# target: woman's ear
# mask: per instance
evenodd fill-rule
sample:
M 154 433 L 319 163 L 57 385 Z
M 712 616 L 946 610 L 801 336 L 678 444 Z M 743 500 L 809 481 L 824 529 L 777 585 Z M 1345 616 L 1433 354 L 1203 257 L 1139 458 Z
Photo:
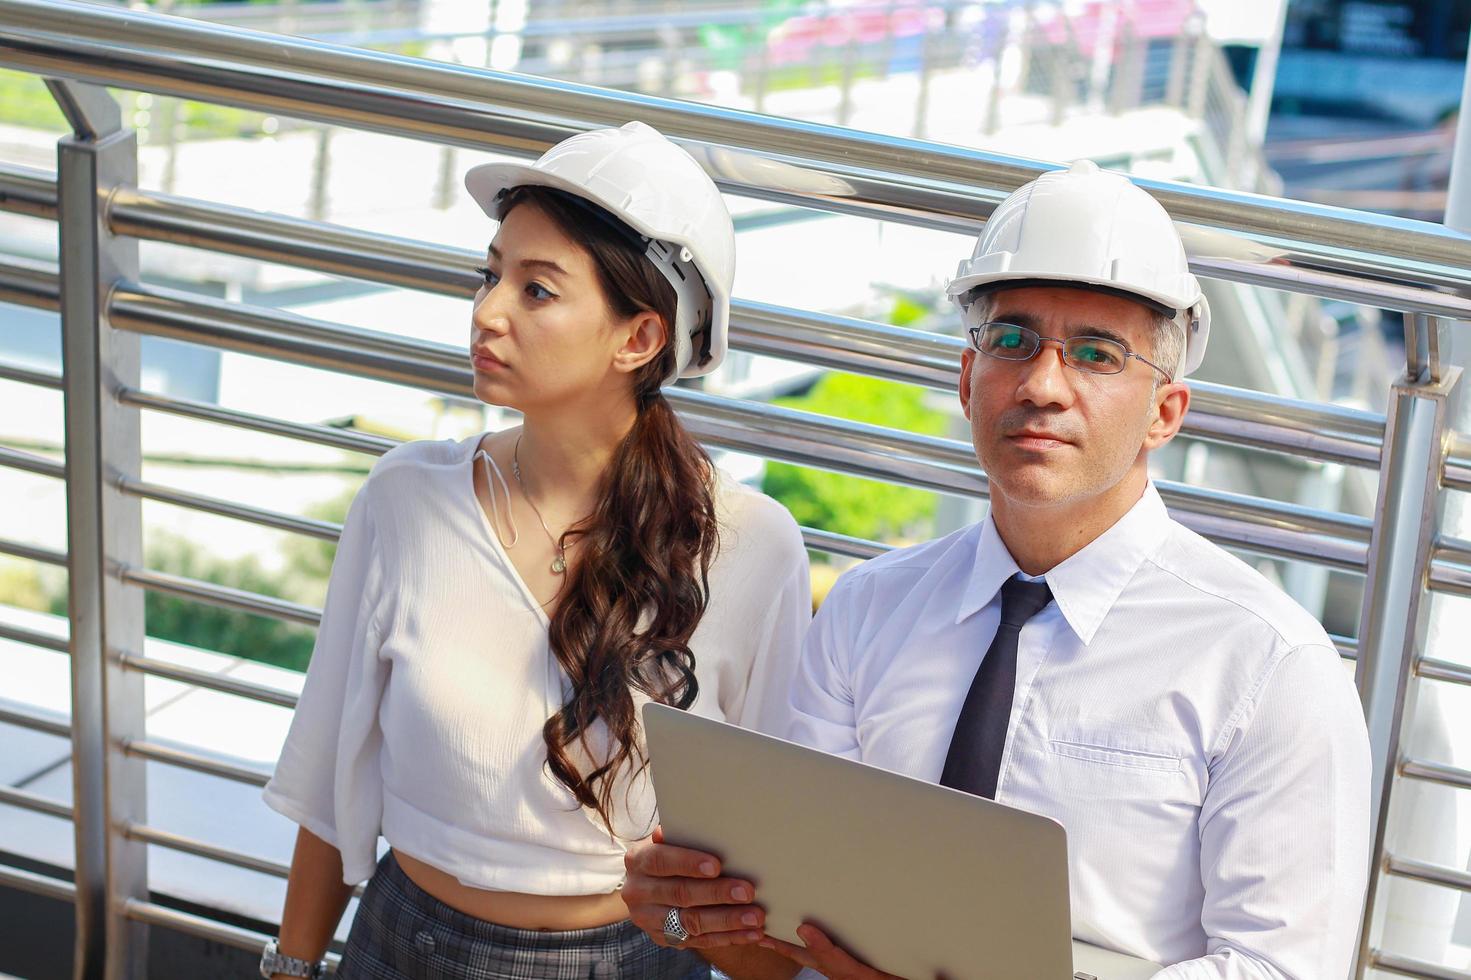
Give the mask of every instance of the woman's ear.
M 613 366 L 616 370 L 626 373 L 634 373 L 659 355 L 668 340 L 668 331 L 661 316 L 651 311 L 642 311 L 627 319 L 618 329 L 618 336 L 622 342 L 614 354 Z

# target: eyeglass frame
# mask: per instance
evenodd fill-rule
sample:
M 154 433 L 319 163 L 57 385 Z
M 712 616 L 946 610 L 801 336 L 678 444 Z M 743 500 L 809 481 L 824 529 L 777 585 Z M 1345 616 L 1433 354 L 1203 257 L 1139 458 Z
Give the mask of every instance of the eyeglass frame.
M 1080 373 L 1101 376 L 1111 376 L 1123 373 L 1129 358 L 1134 358 L 1157 371 L 1166 378 L 1166 383 L 1174 383 L 1172 374 L 1146 358 L 1136 353 L 1124 342 L 1113 338 L 1094 335 L 1080 335 L 1069 338 L 1046 337 L 1031 327 L 1004 320 L 989 320 L 966 328 L 973 350 L 992 359 L 1014 363 L 1024 363 L 1037 357 L 1047 342 L 1058 344 L 1061 359 L 1064 365 Z M 1037 338 L 1037 348 L 1024 358 L 1007 358 L 984 350 L 979 343 L 980 332 L 987 327 L 1000 324 L 1028 333 Z M 1075 365 L 1067 355 L 1068 343 L 1082 340 L 1098 341 L 1121 348 L 1125 356 L 1124 362 L 1117 371 L 1097 371 Z

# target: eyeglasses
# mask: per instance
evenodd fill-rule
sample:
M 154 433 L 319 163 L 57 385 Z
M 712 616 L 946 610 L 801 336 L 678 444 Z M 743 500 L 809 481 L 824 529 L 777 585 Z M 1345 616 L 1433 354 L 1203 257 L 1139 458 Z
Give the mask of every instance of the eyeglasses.
M 1143 357 L 1133 352 L 1123 343 L 1107 338 L 1092 336 L 1076 336 L 1063 339 L 1042 336 L 1032 328 L 995 320 L 968 328 L 971 343 L 979 352 L 998 359 L 1012 361 L 1026 361 L 1036 356 L 1044 343 L 1055 343 L 1060 346 L 1063 360 L 1067 366 L 1085 373 L 1100 375 L 1118 374 L 1123 371 L 1129 358 L 1137 359 L 1162 374 L 1168 383 L 1172 381 L 1171 374 Z

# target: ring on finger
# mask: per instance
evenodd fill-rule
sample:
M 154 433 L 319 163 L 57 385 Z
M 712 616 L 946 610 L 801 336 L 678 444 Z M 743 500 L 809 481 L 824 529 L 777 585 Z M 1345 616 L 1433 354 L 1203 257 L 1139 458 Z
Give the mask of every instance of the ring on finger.
M 680 908 L 671 907 L 666 915 L 663 926 L 663 933 L 667 938 L 676 943 L 682 943 L 689 939 L 689 934 L 682 921 Z

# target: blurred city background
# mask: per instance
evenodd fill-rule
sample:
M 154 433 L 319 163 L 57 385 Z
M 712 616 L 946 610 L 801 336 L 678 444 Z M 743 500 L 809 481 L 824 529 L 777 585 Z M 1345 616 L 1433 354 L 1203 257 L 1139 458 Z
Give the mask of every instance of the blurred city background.
M 1061 163 L 1084 158 L 1143 177 L 1179 180 L 1440 222 L 1444 215 L 1471 18 L 1467 0 L 764 0 L 277 0 L 270 2 L 149 1 L 132 5 L 236 28 L 296 35 L 469 66 L 519 72 Z M 466 249 L 483 249 L 493 228 L 461 191 L 462 172 L 487 155 L 243 110 L 116 90 L 127 123 L 138 131 L 141 187 Z M 202 496 L 253 502 L 303 518 L 304 533 L 271 530 L 157 498 L 144 500 L 147 567 L 312 607 L 321 605 L 335 546 L 320 530 L 340 521 L 372 458 L 163 413 L 144 413 L 142 482 Z M 738 297 L 958 336 L 960 323 L 941 288 L 971 244 L 965 235 L 732 196 L 739 248 Z M 1206 283 L 1218 326 L 1199 379 L 1266 393 L 1383 411 L 1389 382 L 1405 368 L 1400 313 L 1215 280 Z M 391 439 L 458 437 L 513 421 L 481 403 L 156 337 L 143 338 L 143 388 L 162 395 Z M 468 335 L 469 301 L 144 241 L 143 283 L 404 337 L 463 345 Z M 723 468 L 781 500 L 802 524 L 891 545 L 923 540 L 982 517 L 984 502 L 732 453 L 715 454 Z M 920 433 L 969 438 L 956 399 L 914 386 L 738 352 L 702 386 L 707 390 Z M 149 654 L 191 668 L 298 689 L 314 633 L 301 624 L 151 590 L 146 608 Z M 1377 473 L 1179 438 L 1153 460 L 1158 477 L 1367 516 L 1376 501 Z M 184 686 L 149 688 L 149 731 L 255 766 L 271 765 L 290 715 L 287 709 Z M 249 787 L 233 784 L 199 799 L 202 775 L 152 766 L 149 792 L 181 832 L 225 833 L 250 853 L 287 854 L 293 828 L 263 810 Z M 1471 898 L 1397 879 L 1393 946 L 1453 970 L 1471 970 Z M 0 164 L 52 172 L 66 123 L 39 77 L 0 69 Z M 54 551 L 66 548 L 65 487 L 38 474 L 0 468 L 0 538 Z M 64 636 L 67 605 L 65 569 L 0 554 L 0 624 Z M 1359 623 L 1363 575 L 1243 554 L 1341 635 Z M 0 447 L 60 460 L 64 427 L 60 392 L 0 380 Z M 0 724 L 0 783 L 70 799 L 67 740 Z M 67 712 L 68 678 L 64 656 L 0 639 L 0 698 Z M 1471 869 L 1471 793 L 1424 783 L 1418 858 Z M 37 371 L 60 371 L 58 316 L 0 302 L 0 362 Z M 1471 766 L 1471 691 L 1457 687 L 1424 698 L 1420 738 L 1442 759 Z M 67 864 L 71 831 L 48 816 L 0 808 L 0 849 L 26 860 Z M 0 215 L 0 253 L 22 261 L 56 261 L 56 224 L 10 213 Z M 281 882 L 253 872 L 208 865 L 242 917 L 269 917 L 280 904 Z M 149 869 L 154 881 L 188 881 L 206 866 L 198 856 L 159 851 Z M 1437 596 L 1436 628 L 1466 635 L 1469 600 Z M 850 561 L 814 552 L 814 604 Z

